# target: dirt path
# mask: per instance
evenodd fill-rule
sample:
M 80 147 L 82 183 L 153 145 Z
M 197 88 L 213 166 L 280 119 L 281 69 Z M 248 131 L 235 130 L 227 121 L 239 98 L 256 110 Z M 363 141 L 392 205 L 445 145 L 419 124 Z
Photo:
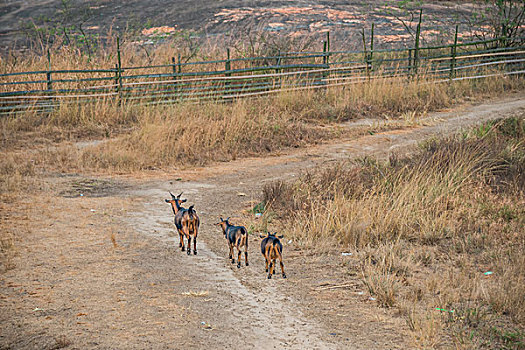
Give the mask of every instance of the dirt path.
M 451 112 L 434 114 L 421 126 L 363 137 L 356 140 L 325 144 L 272 157 L 244 159 L 197 169 L 190 169 L 151 178 L 90 179 L 79 176 L 60 176 L 48 179 L 46 194 L 26 199 L 15 212 L 3 216 L 4 223 L 16 233 L 18 254 L 14 260 L 15 268 L 0 275 L 0 348 L 43 349 L 62 348 L 200 348 L 217 349 L 231 347 L 262 349 L 377 349 L 410 347 L 408 330 L 403 320 L 392 311 L 378 308 L 368 297 L 356 273 L 355 261 L 335 251 L 328 254 L 312 254 L 285 240 L 285 267 L 289 279 L 283 280 L 278 273 L 272 281 L 265 278 L 264 263 L 259 251 L 259 237 L 250 237 L 250 266 L 239 269 L 228 261 L 226 244 L 215 223 L 220 215 L 231 216 L 234 223 L 244 223 L 247 211 L 259 197 L 263 183 L 277 179 L 290 179 L 315 166 L 328 166 L 336 160 L 370 155 L 385 157 L 392 151 L 405 152 L 418 142 L 434 135 L 454 133 L 464 127 L 491 119 L 525 112 L 524 95 L 516 95 L 506 99 Z M 189 256 L 179 251 L 170 208 L 164 201 L 169 191 L 183 192 L 189 204 L 195 204 L 202 221 L 197 256 Z

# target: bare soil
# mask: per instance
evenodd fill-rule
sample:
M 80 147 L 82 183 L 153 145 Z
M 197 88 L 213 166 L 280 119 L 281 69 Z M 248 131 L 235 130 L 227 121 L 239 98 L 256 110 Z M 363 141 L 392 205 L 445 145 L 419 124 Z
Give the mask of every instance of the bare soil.
M 517 94 L 504 99 L 433 114 L 418 126 L 288 152 L 270 157 L 242 159 L 201 168 L 162 173 L 158 171 L 110 178 L 57 174 L 43 179 L 43 189 L 11 204 L 3 203 L 0 228 L 14 233 L 16 254 L 10 269 L 0 274 L 0 349 L 74 349 L 97 348 L 128 349 L 202 348 L 215 349 L 236 347 L 259 349 L 392 349 L 412 347 L 409 331 L 403 319 L 392 310 L 380 308 L 371 300 L 358 276 L 357 261 L 335 249 L 324 255 L 303 249 L 283 238 L 285 267 L 288 278 L 284 280 L 278 272 L 271 281 L 267 279 L 259 246 L 260 239 L 253 233 L 249 240 L 250 266 L 238 268 L 227 259 L 228 249 L 223 235 L 214 224 L 220 216 L 231 216 L 234 224 L 245 224 L 252 214 L 247 211 L 259 201 L 262 187 L 268 181 L 294 179 L 308 169 L 318 166 L 328 167 L 337 160 L 366 156 L 386 157 L 393 151 L 404 153 L 422 140 L 444 134 L 450 134 L 484 121 L 525 112 L 524 94 Z M 198 240 L 198 255 L 187 255 L 179 250 L 170 207 L 164 201 L 169 192 L 183 192 L 190 205 L 194 203 L 202 222 Z M 361 122 L 342 126 L 350 134 Z
M 166 26 L 172 28 L 195 31 L 198 35 L 214 41 L 218 35 L 233 36 L 236 32 L 245 35 L 253 30 L 280 33 L 294 37 L 305 35 L 324 35 L 325 31 L 332 31 L 332 42 L 352 40 L 358 48 L 362 45 L 359 34 L 363 26 L 368 27 L 375 22 L 376 45 L 413 40 L 400 21 L 390 14 L 389 10 L 396 7 L 395 1 L 385 7 L 385 2 L 377 0 L 364 2 L 359 0 L 291 1 L 276 0 L 254 1 L 226 0 L 217 1 L 157 0 L 146 1 L 136 0 L 121 1 L 109 0 L 37 0 L 31 1 L 11 0 L 0 2 L 0 51 L 5 51 L 14 46 L 23 49 L 29 45 L 27 34 L 33 39 L 37 39 L 37 35 L 29 29 L 33 25 L 57 29 L 60 33 L 64 27 L 81 26 L 86 35 L 100 35 L 103 39 L 108 33 L 137 32 L 145 28 Z M 441 36 L 452 28 L 450 23 L 463 22 L 469 17 L 472 11 L 472 4 L 464 1 L 424 1 L 421 7 L 425 13 L 423 35 Z M 415 19 L 405 18 L 408 26 L 415 27 Z

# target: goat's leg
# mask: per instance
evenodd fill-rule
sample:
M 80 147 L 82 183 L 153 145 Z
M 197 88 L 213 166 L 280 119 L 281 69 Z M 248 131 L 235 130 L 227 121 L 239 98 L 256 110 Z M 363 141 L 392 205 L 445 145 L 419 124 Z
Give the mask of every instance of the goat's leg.
M 237 263 L 237 267 L 240 268 L 241 266 L 241 255 L 242 251 L 240 247 L 238 246 L 237 245 L 238 256 Z
M 181 251 L 185 251 L 184 240 L 183 236 L 183 232 L 180 230 L 178 230 L 179 234 L 180 241 L 179 246 L 181 249 Z
M 274 267 L 275 261 L 274 263 L 271 259 L 270 261 L 269 268 L 268 279 L 271 279 L 272 277 Z
M 190 255 L 191 253 L 191 236 L 188 235 L 187 238 L 188 240 L 188 244 L 187 255 Z
M 245 260 L 245 265 L 248 266 L 249 266 L 248 259 L 248 253 L 247 249 L 248 250 L 246 246 L 245 247 L 245 252 L 244 250 Z
M 265 271 L 268 272 L 269 272 L 269 263 L 271 262 L 270 260 L 269 251 L 269 247 L 267 246 L 265 250 L 264 256 L 265 256 L 266 263 L 266 267 Z
M 279 257 L 282 274 L 282 277 L 285 278 L 286 278 L 286 275 L 284 271 L 284 266 L 282 258 L 282 254 L 280 252 L 278 256 Z
M 195 235 L 194 240 L 194 255 L 197 255 L 196 240 L 197 242 L 197 235 Z
M 233 244 L 231 243 L 229 243 L 229 250 L 230 248 L 229 259 L 230 259 L 232 264 L 236 261 L 235 260 L 233 254 Z

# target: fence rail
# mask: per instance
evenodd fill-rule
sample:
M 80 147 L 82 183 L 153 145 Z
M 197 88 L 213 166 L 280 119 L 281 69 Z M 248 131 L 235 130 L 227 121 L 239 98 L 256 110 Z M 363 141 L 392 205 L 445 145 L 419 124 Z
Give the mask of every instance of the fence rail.
M 440 82 L 487 78 L 499 75 L 520 75 L 525 73 L 525 47 L 501 47 L 495 44 L 504 42 L 505 38 L 498 38 L 484 41 L 457 43 L 457 28 L 453 44 L 429 47 L 419 47 L 419 25 L 414 48 L 384 50 L 374 50 L 373 25 L 368 46 L 363 30 L 363 51 L 330 51 L 329 32 L 321 52 L 285 52 L 275 56 L 232 58 L 228 49 L 227 59 L 195 62 L 181 62 L 180 58 L 170 57 L 164 65 L 122 67 L 120 49 L 118 49 L 115 68 L 84 70 L 52 70 L 49 56 L 49 70 L 7 73 L 0 74 L 0 115 L 24 113 L 30 110 L 48 112 L 59 106 L 65 99 L 77 102 L 88 102 L 100 99 L 117 99 L 121 102 L 149 104 L 175 103 L 185 101 L 219 100 L 224 101 L 245 97 L 260 96 L 277 92 L 310 89 L 316 89 L 360 83 L 382 78 L 406 77 L 416 79 L 423 77 L 432 81 Z

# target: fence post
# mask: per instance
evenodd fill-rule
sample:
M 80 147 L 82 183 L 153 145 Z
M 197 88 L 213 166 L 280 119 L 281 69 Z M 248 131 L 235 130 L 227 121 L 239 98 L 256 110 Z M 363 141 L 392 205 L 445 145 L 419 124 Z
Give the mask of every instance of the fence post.
M 226 74 L 227 76 L 231 76 L 231 73 L 229 72 L 231 69 L 231 63 L 230 58 L 231 60 L 230 52 L 230 48 L 227 48 L 227 59 L 225 63 L 225 70 L 227 71 Z
M 324 69 L 326 69 L 328 60 L 327 55 L 328 44 L 327 41 L 323 41 L 323 64 L 322 81 L 322 85 L 326 85 L 327 83 L 326 78 L 327 80 L 327 71 Z
M 115 63 L 115 82 L 114 80 L 115 87 L 115 91 L 118 95 L 119 91 L 119 70 L 118 63 Z
M 412 48 L 408 48 L 408 65 L 407 72 L 409 77 L 410 75 L 410 74 L 412 70 L 412 53 L 413 49 Z
M 232 75 L 230 71 L 232 68 L 230 58 L 230 48 L 228 48 L 226 49 L 226 53 L 227 59 L 226 57 L 226 62 L 224 65 L 226 72 L 225 76 L 229 77 L 233 76 Z M 229 86 L 230 85 L 230 81 L 228 80 L 227 82 Z
M 277 75 L 278 73 L 277 80 L 277 87 L 280 88 L 281 86 L 281 78 L 280 74 L 282 71 L 282 69 L 278 68 L 277 67 L 275 71 Z M 278 52 L 278 56 L 276 60 L 276 66 L 279 67 L 280 67 L 281 63 L 281 51 L 279 48 Z
M 179 79 L 178 80 L 181 85 L 181 92 L 180 96 L 179 96 L 181 100 L 183 99 L 183 95 L 182 76 L 182 68 L 181 59 L 181 55 L 180 53 L 178 54 L 177 67 L 178 68 L 177 70 L 179 75 Z
M 361 35 L 362 33 L 363 48 L 364 60 L 366 75 L 368 80 L 370 80 L 370 75 L 368 61 L 368 54 L 366 45 L 366 41 L 365 30 L 363 26 Z
M 451 54 L 450 73 L 450 80 L 452 80 L 455 76 L 456 55 L 457 50 L 458 30 L 458 25 L 456 25 L 455 35 L 453 47 L 452 45 L 451 50 Z
M 119 95 L 119 104 L 121 103 L 122 87 L 122 69 L 121 60 L 120 41 L 118 36 L 117 38 L 117 68 L 118 86 L 117 91 Z
M 326 60 L 326 69 L 330 69 L 330 33 L 328 30 L 326 33 L 326 55 L 327 53 Z M 330 76 L 330 71 L 327 71 L 326 74 L 326 75 L 327 80 Z
M 172 72 L 174 87 L 174 92 L 176 95 L 177 91 L 177 73 L 176 68 L 175 57 L 172 56 L 171 60 Z
M 326 33 L 326 43 L 327 49 L 326 64 L 329 65 L 330 57 L 330 33 L 328 30 Z
M 421 25 L 422 19 L 422 10 L 421 8 L 420 13 L 419 20 L 416 31 L 415 45 L 414 58 L 414 68 L 416 76 L 418 74 L 419 60 L 420 40 Z
M 373 23 L 372 22 L 371 31 L 371 38 L 370 47 L 369 62 L 371 71 L 373 71 L 373 62 L 374 44 L 374 28 L 375 24 Z
M 51 71 L 51 58 L 49 49 L 47 50 L 48 66 L 48 70 L 46 74 L 47 82 L 47 90 L 52 90 L 52 86 Z

